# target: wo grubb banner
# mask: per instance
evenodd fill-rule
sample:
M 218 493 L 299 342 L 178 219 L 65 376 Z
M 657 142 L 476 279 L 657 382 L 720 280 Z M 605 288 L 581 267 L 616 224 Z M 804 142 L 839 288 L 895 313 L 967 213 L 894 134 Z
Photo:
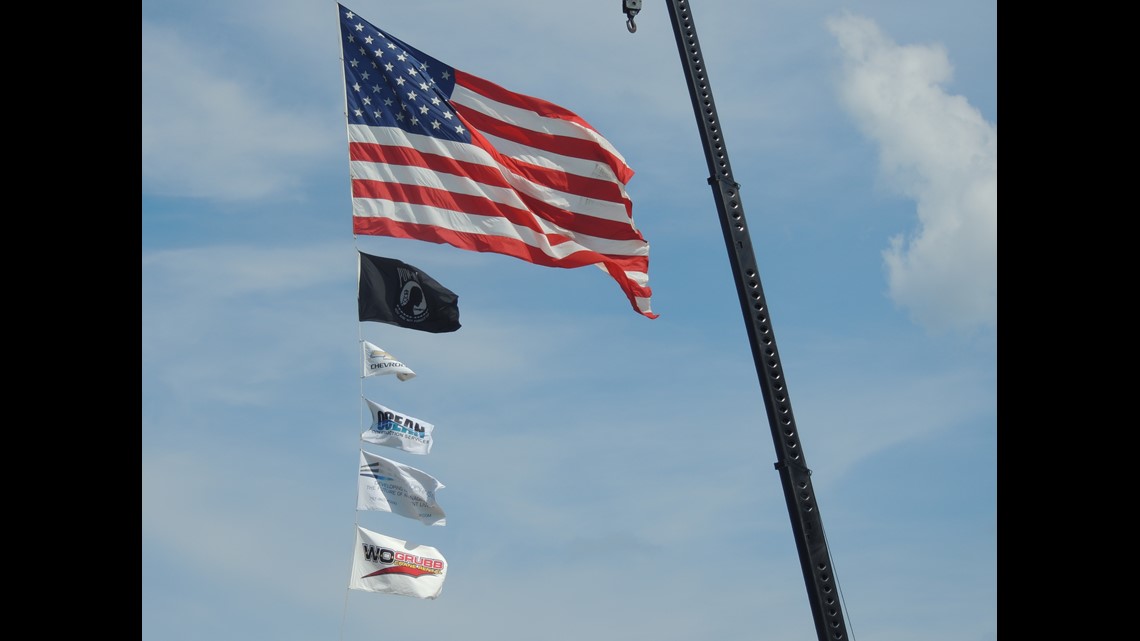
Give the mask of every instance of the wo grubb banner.
M 409 596 L 424 599 L 436 599 L 442 590 L 447 570 L 447 561 L 435 547 L 411 544 L 406 541 L 386 536 L 358 526 L 349 589 Z

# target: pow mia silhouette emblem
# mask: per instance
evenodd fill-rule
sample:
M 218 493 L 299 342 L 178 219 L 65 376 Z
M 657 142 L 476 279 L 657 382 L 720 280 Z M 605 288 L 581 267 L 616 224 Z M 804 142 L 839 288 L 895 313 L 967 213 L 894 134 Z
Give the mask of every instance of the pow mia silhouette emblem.
M 403 284 L 399 297 L 399 303 L 395 310 L 396 315 L 405 322 L 416 323 L 424 321 L 428 315 L 428 305 L 423 290 L 418 281 L 410 278 Z

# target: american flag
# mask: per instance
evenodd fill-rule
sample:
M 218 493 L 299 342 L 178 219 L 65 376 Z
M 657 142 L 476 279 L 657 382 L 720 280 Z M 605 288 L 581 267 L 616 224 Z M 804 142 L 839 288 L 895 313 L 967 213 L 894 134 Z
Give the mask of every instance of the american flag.
M 342 39 L 354 233 L 422 240 L 474 251 L 504 254 L 543 266 L 567 268 L 595 265 L 609 273 L 619 284 L 636 311 L 651 319 L 648 261 L 649 246 L 632 221 L 632 203 L 624 188 L 634 173 L 617 150 L 580 116 L 544 100 L 519 94 L 445 64 L 400 41 L 338 4 Z

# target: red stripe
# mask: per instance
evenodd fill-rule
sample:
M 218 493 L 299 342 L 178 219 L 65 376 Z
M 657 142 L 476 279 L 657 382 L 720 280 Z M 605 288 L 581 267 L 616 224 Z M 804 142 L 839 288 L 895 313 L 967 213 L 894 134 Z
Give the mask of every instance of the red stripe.
M 623 204 L 628 217 L 632 218 L 632 201 L 617 183 L 611 180 L 586 177 L 533 164 L 509 157 L 491 148 L 489 143 L 476 133 L 473 137 L 473 142 L 490 152 L 497 162 L 509 168 L 511 172 L 539 185 L 574 196 Z
M 545 100 L 510 91 L 496 84 L 457 69 L 454 74 L 456 84 L 496 101 L 516 107 L 532 111 L 546 117 L 559 119 L 573 122 L 597 132 L 592 126 L 576 114 L 560 106 Z
M 359 179 L 353 181 L 353 194 L 358 197 L 383 198 L 399 202 L 410 202 L 435 206 L 480 215 L 499 216 L 542 233 L 532 216 L 538 216 L 570 232 L 617 240 L 644 240 L 643 236 L 629 223 L 598 218 L 561 209 L 513 189 L 498 172 L 484 165 L 460 161 L 435 154 L 424 154 L 405 147 L 352 143 L 350 147 L 350 157 L 354 160 L 364 160 L 381 163 L 425 168 L 437 172 L 470 177 L 480 183 L 514 191 L 529 210 L 498 203 L 482 197 L 425 187 L 392 184 L 387 190 L 379 185 L 390 184 L 379 181 Z M 627 215 L 632 204 L 627 202 Z
M 352 193 L 354 198 L 382 199 L 398 203 L 425 205 L 472 215 L 498 217 L 541 234 L 546 234 L 530 212 L 496 203 L 483 197 L 456 193 L 444 190 L 416 185 L 357 179 L 352 181 Z
M 466 250 L 512 256 L 541 266 L 565 268 L 574 268 L 602 263 L 625 292 L 635 310 L 655 319 L 657 314 L 640 312 L 634 301 L 635 297 L 647 298 L 651 297 L 651 289 L 641 286 L 626 277 L 623 271 L 648 272 L 648 257 L 613 257 L 589 251 L 576 252 L 565 258 L 554 258 L 520 240 L 500 237 L 466 233 L 426 224 L 403 223 L 380 217 L 354 217 L 354 234 L 385 236 L 445 244 Z
M 469 128 L 543 151 L 602 163 L 609 166 L 619 180 L 625 185 L 634 174 L 627 166 L 608 151 L 593 141 L 567 136 L 539 132 L 509 124 L 470 108 L 456 104 L 456 109 L 460 116 L 469 123 Z
M 498 217 L 517 225 L 547 236 L 554 245 L 570 240 L 562 234 L 553 234 L 539 225 L 534 212 L 498 203 L 481 196 L 458 193 L 431 187 L 373 180 L 353 179 L 352 184 L 352 197 L 388 200 L 393 202 L 423 205 L 479 216 Z M 543 217 L 571 234 L 578 233 L 614 240 L 644 240 L 638 231 L 625 224 L 578 215 L 559 210 L 552 210 L 551 215 Z
M 459 113 L 478 124 L 476 129 L 517 142 L 548 150 L 560 154 L 589 159 L 600 159 L 611 167 L 623 185 L 628 183 L 634 174 L 633 170 L 621 159 L 597 144 L 573 138 L 568 139 L 576 142 L 564 147 L 560 145 L 548 147 L 541 145 L 537 139 L 517 139 L 519 133 L 509 133 L 508 127 L 516 132 L 525 131 L 505 124 L 493 124 L 482 121 L 490 117 L 480 114 L 479 118 L 472 118 L 472 109 L 453 103 Z M 494 83 L 455 69 L 455 83 L 473 92 L 498 102 L 522 109 L 531 111 L 544 117 L 572 122 L 588 129 L 601 137 L 600 132 L 578 115 L 558 105 L 545 100 L 510 91 Z M 562 149 L 577 149 L 582 142 L 594 149 L 581 156 Z M 548 135 L 553 140 L 565 139 L 567 137 Z
M 577 213 L 558 208 L 522 192 L 517 192 L 520 198 L 534 214 L 551 222 L 566 230 L 614 240 L 644 240 L 642 234 L 628 222 L 610 220 Z
M 408 147 L 368 143 L 354 142 L 349 145 L 350 160 L 426 168 L 438 172 L 459 176 L 466 176 L 480 183 L 510 188 L 499 171 L 485 165 L 459 160 L 439 154 L 424 153 Z
M 355 160 L 429 168 L 435 171 L 461 176 L 468 176 L 481 183 L 510 188 L 497 169 L 476 163 L 456 160 L 446 156 L 421 152 L 407 147 L 368 143 L 354 142 L 349 144 L 350 160 Z M 498 162 L 510 168 L 517 174 L 538 185 L 586 198 L 624 204 L 627 215 L 631 215 L 632 203 L 617 184 L 609 180 L 584 177 L 519 161 L 502 155 L 485 140 L 474 135 L 474 143 L 489 153 Z

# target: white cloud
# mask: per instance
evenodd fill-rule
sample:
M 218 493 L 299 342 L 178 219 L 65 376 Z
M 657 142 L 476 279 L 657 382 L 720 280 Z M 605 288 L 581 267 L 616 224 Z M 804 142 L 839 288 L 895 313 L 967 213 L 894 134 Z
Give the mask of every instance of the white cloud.
M 241 77 L 240 66 L 231 56 L 209 50 L 204 45 L 187 41 L 172 30 L 144 23 L 142 49 L 142 161 L 144 190 L 165 195 L 229 199 L 251 199 L 291 193 L 306 166 L 325 149 L 331 149 L 329 141 L 338 139 L 316 118 L 307 118 L 276 106 L 269 97 L 250 88 L 250 79 Z
M 997 180 L 997 129 L 961 96 L 948 95 L 941 86 L 950 80 L 953 69 L 942 46 L 901 46 L 893 43 L 870 19 L 849 15 L 828 19 L 827 26 L 840 43 L 844 67 L 840 85 L 841 98 L 863 133 L 879 146 L 881 174 L 891 189 L 917 202 L 918 228 L 892 237 L 883 253 L 892 301 L 908 310 L 914 320 L 929 330 L 969 332 L 996 324 Z

